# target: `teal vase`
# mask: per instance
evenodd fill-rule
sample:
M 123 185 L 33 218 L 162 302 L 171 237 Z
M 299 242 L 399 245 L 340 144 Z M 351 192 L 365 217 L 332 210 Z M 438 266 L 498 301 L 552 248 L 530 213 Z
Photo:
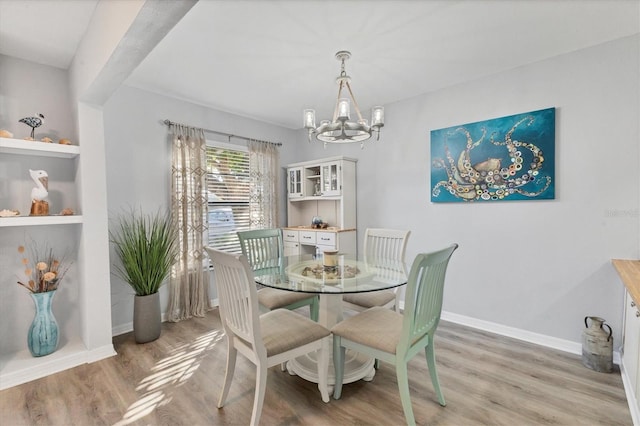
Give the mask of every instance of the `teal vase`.
M 39 293 L 31 293 L 35 306 L 35 316 L 28 332 L 28 346 L 29 350 L 34 357 L 44 356 L 52 353 L 57 349 L 59 337 L 58 329 L 58 325 L 52 311 L 52 301 L 55 295 L 56 290 Z

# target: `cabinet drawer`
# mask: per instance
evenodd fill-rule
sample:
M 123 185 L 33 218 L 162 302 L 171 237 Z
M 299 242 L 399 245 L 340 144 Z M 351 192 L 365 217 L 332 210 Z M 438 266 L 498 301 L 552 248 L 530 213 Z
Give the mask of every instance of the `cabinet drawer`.
M 316 232 L 314 231 L 300 231 L 300 236 L 299 241 L 301 244 L 314 245 L 316 244 Z
M 330 232 L 317 232 L 316 241 L 317 244 L 325 246 L 331 246 L 335 247 L 336 245 L 336 233 Z
M 287 230 L 283 230 L 283 241 L 296 242 L 298 242 L 299 238 L 299 232 L 297 231 Z

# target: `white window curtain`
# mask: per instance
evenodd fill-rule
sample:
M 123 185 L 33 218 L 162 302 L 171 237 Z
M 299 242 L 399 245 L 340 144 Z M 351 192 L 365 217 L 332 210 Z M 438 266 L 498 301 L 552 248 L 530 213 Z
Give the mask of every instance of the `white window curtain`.
M 254 140 L 248 142 L 249 153 L 250 175 L 250 224 L 252 229 L 275 228 L 278 224 L 278 193 L 279 153 L 277 144 Z
M 171 122 L 169 126 L 169 136 L 172 142 L 171 193 L 171 209 L 177 231 L 179 252 L 177 261 L 172 268 L 167 316 L 169 321 L 178 321 L 195 316 L 203 316 L 211 308 L 209 297 L 209 273 L 205 269 L 204 235 L 207 228 L 206 215 L 207 211 L 206 176 L 206 142 L 203 130 Z

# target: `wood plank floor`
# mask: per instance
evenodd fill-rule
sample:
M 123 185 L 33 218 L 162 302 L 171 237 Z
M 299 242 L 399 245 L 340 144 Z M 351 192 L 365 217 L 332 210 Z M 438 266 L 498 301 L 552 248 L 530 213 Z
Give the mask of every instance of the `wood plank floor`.
M 216 404 L 224 374 L 226 344 L 217 309 L 203 317 L 177 323 L 164 323 L 161 338 L 153 343 L 137 345 L 131 334 L 114 337 L 114 344 L 118 355 L 95 363 L 81 366 L 0 392 L 0 422 L 2 426 L 26 425 L 244 425 L 250 422 L 255 378 L 254 366 L 239 355 L 236 372 L 227 403 L 223 409 L 217 409 Z M 453 324 L 442 322 L 436 335 L 436 353 L 440 379 L 447 402 L 446 408 L 439 406 L 431 385 L 424 357 L 416 355 L 409 367 L 412 400 L 417 423 L 424 425 L 632 425 L 619 371 L 609 374 L 595 372 L 581 366 L 580 357 Z M 268 373 L 267 389 L 261 423 L 265 425 L 402 425 L 404 421 L 394 370 L 383 362 L 373 381 L 344 385 L 342 399 L 323 403 L 315 385 L 274 367 Z

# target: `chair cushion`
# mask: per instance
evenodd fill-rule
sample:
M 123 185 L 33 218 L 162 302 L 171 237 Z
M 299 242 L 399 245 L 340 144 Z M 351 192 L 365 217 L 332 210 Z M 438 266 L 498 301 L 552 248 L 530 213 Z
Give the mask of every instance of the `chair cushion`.
M 333 327 L 331 331 L 334 335 L 338 335 L 354 342 L 362 344 L 388 353 L 395 354 L 402 330 L 403 316 L 389 309 L 380 307 L 373 307 L 340 322 Z
M 379 291 L 375 291 L 362 293 L 343 294 L 343 301 L 366 308 L 369 308 L 379 306 L 383 306 L 392 301 L 395 300 L 396 294 L 390 290 L 383 290 Z
M 281 308 L 291 304 L 315 296 L 307 293 L 301 293 L 271 288 L 263 288 L 258 291 L 258 299 L 259 303 L 270 310 Z
M 295 312 L 284 309 L 276 309 L 260 316 L 260 322 L 263 341 L 267 352 L 267 356 L 272 356 L 309 343 L 330 335 L 330 331 L 323 326 Z

